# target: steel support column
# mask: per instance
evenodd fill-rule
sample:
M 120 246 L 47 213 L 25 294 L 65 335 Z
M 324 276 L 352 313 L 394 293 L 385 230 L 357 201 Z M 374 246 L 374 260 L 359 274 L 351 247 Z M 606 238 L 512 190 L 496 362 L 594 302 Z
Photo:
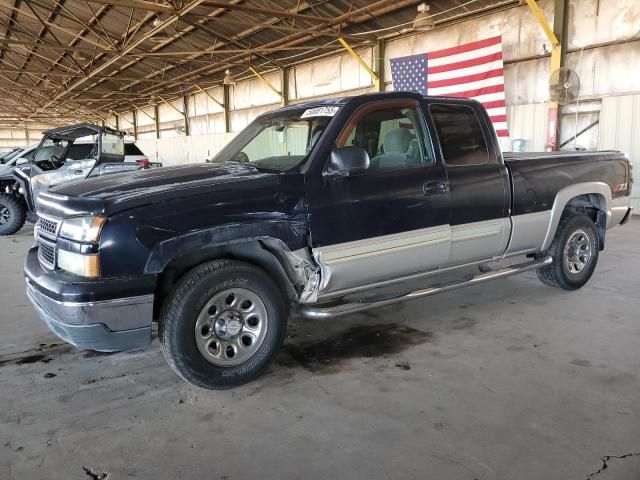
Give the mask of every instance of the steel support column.
M 138 126 L 137 111 L 135 110 L 132 111 L 133 125 L 134 138 L 137 142 L 138 138 Z
M 155 106 L 154 104 L 154 122 L 155 128 L 156 140 L 160 138 L 159 117 L 159 107 L 157 103 Z
M 182 101 L 183 99 L 183 115 L 185 131 L 185 136 L 189 136 L 190 134 L 190 130 L 188 108 L 188 98 L 187 96 L 183 96 Z
M 374 81 L 375 83 L 375 91 L 380 92 L 385 91 L 385 44 L 384 40 L 377 40 L 374 45 L 373 52 L 373 66 L 378 78 Z
M 553 29 L 549 24 L 544 16 L 544 14 L 538 6 L 535 0 L 525 0 L 540 24 L 551 44 L 552 49 L 550 67 L 550 74 L 562 66 L 564 62 L 564 51 L 567 45 L 566 34 L 566 28 L 568 20 L 568 0 L 554 0 L 554 24 Z M 547 135 L 547 150 L 556 150 L 560 134 L 558 121 L 559 117 L 558 112 L 558 104 L 554 101 L 549 101 L 548 108 Z
M 224 133 L 230 133 L 231 129 L 230 120 L 230 85 L 223 85 L 223 105 Z
M 550 74 L 563 66 L 565 61 L 565 54 L 567 47 L 567 31 L 569 12 L 569 0 L 555 0 L 554 5 L 554 20 L 553 31 L 558 43 L 552 50 L 550 70 Z M 551 145 L 551 150 L 558 150 L 562 145 L 558 146 L 561 138 L 559 108 L 557 102 L 550 102 L 549 111 L 553 113 L 554 117 L 552 118 L 555 124 L 555 128 L 552 134 L 549 128 L 550 137 L 547 142 Z
M 281 104 L 283 107 L 289 105 L 289 70 L 286 68 L 281 68 Z

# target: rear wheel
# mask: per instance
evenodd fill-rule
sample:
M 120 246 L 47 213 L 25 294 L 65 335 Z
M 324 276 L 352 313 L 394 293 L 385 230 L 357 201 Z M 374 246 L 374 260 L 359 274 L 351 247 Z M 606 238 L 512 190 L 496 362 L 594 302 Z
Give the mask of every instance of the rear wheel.
M 548 285 L 568 290 L 574 290 L 580 288 L 588 282 L 595 269 L 599 254 L 599 238 L 596 226 L 592 219 L 582 214 L 570 214 L 564 216 L 559 223 L 556 235 L 547 253 L 554 259 L 552 264 L 537 270 L 538 276 L 542 282 Z
M 23 202 L 11 196 L 4 194 L 0 194 L 0 236 L 10 235 L 19 231 L 25 223 L 27 210 Z
M 187 273 L 179 282 L 166 301 L 160 321 L 160 334 L 163 352 L 171 368 L 186 381 L 197 386 L 210 389 L 230 388 L 248 382 L 260 374 L 275 356 L 284 338 L 286 327 L 286 315 L 281 293 L 270 277 L 262 270 L 248 263 L 225 260 L 216 260 L 199 265 Z

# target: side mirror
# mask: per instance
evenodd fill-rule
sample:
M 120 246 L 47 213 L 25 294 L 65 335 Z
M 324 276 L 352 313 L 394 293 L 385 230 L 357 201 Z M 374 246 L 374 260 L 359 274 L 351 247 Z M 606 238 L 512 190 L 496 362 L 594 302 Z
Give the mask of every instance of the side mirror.
M 29 161 L 27 158 L 21 157 L 17 159 L 15 165 L 22 165 L 30 162 Z
M 342 176 L 348 176 L 353 173 L 366 170 L 370 167 L 370 160 L 368 152 L 363 147 L 357 146 L 346 146 L 348 147 L 334 148 L 331 153 L 330 166 L 329 172 Z

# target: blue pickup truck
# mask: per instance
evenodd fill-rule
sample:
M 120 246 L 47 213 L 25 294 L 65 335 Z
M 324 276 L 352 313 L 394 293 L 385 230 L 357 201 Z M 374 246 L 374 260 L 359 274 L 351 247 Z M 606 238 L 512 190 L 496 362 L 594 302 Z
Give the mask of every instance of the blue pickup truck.
M 207 389 L 229 388 L 256 378 L 273 359 L 283 341 L 289 315 L 297 315 L 320 321 L 533 270 L 545 284 L 570 290 L 582 287 L 590 279 L 610 228 L 627 222 L 630 216 L 631 169 L 628 158 L 621 152 L 502 154 L 486 111 L 476 101 L 394 92 L 333 99 L 286 107 L 259 116 L 209 163 L 131 172 L 89 179 L 58 187 L 40 195 L 37 202 L 36 242 L 25 262 L 27 293 L 39 315 L 59 337 L 81 348 L 110 352 L 144 346 L 150 343 L 153 322 L 157 322 L 163 352 L 169 364 L 184 380 Z

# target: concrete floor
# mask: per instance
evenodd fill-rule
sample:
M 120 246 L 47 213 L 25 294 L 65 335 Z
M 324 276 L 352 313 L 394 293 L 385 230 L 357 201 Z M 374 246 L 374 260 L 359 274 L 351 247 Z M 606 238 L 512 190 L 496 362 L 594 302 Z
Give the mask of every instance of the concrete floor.
M 0 241 L 0 479 L 253 479 L 536 479 L 639 479 L 640 470 L 640 217 L 628 225 L 611 232 L 593 280 L 581 291 L 570 293 L 543 286 L 532 273 L 330 323 L 293 322 L 283 351 L 265 376 L 233 391 L 213 392 L 193 388 L 181 381 L 166 366 L 156 339 L 148 350 L 108 355 L 82 352 L 63 344 L 39 321 L 24 295 L 21 264 L 31 240 L 29 229 Z

